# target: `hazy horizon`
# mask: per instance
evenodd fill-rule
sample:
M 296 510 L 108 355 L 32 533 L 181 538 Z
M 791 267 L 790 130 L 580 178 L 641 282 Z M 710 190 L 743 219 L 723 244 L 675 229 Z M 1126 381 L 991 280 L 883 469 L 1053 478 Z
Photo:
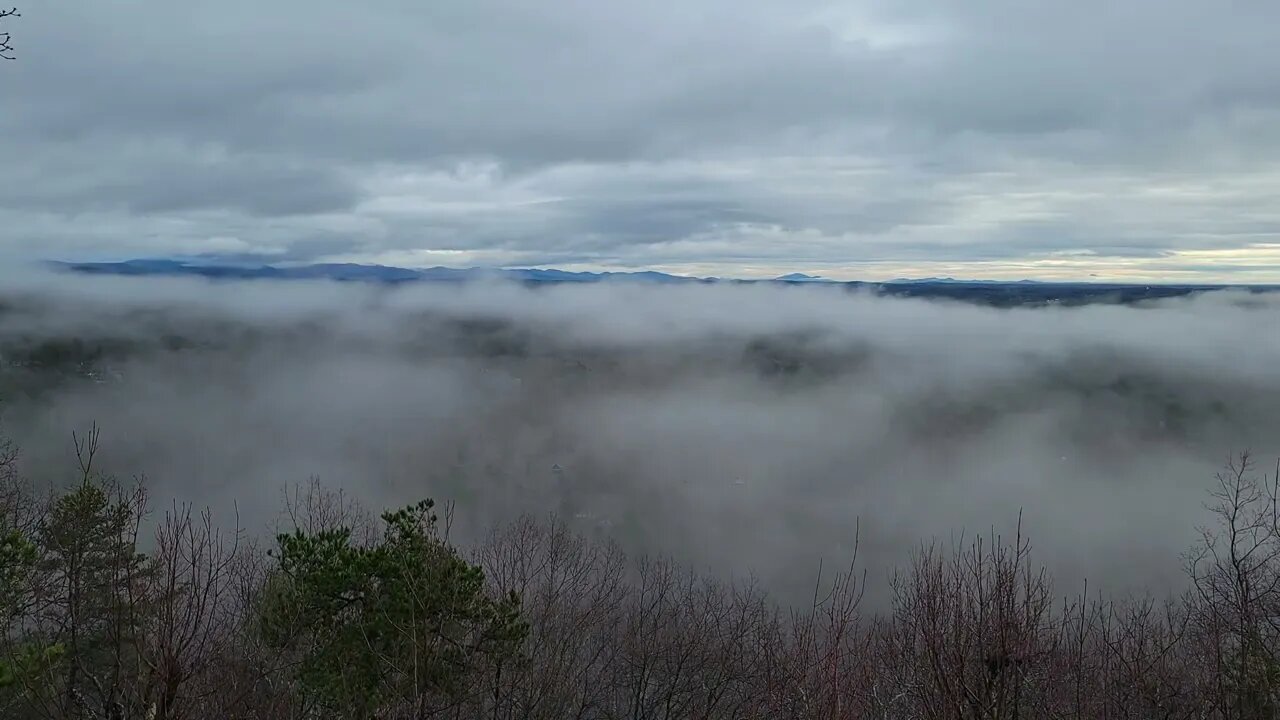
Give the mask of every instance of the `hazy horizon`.
M 1088 284 L 1125 286 L 1175 286 L 1180 287 L 1261 288 L 1280 287 L 1280 282 L 1214 281 L 1142 280 L 1107 280 L 1094 275 L 1083 278 L 1039 280 L 1028 278 L 953 277 L 949 276 L 848 277 L 839 278 L 794 271 L 778 276 L 747 277 L 729 274 L 712 276 L 674 273 L 647 267 L 616 269 L 570 270 L 550 265 L 447 265 L 439 264 L 399 265 L 353 262 L 336 263 L 314 262 L 301 260 L 273 262 L 268 258 L 248 258 L 241 256 L 200 255 L 192 256 L 173 255 L 149 257 L 101 257 L 95 260 L 44 260 L 28 265 L 34 269 L 45 269 L 49 266 L 70 271 L 76 267 L 124 265 L 135 263 L 177 263 L 191 267 L 288 269 L 330 266 L 347 266 L 415 271 L 434 270 L 489 272 L 500 273 L 506 271 L 554 271 L 579 274 L 614 275 L 620 276 L 655 273 L 681 279 L 756 282 L 784 280 L 836 283 L 879 283 L 935 281 L 1002 284 L 1037 283 L 1049 285 Z

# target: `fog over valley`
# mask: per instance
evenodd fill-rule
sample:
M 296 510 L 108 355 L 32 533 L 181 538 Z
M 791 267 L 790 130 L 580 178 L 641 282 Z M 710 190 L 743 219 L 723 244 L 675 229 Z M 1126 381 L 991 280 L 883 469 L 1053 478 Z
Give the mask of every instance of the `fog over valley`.
M 102 427 L 101 466 L 121 476 L 145 475 L 156 505 L 180 497 L 261 534 L 275 523 L 283 492 L 314 477 L 377 510 L 428 497 L 454 504 L 453 537 L 465 546 L 521 514 L 557 514 L 583 533 L 616 540 L 629 553 L 669 555 L 719 576 L 754 576 L 784 603 L 804 601 L 820 563 L 847 564 L 860 529 L 859 566 L 879 580 L 931 538 L 949 543 L 992 531 L 1011 534 L 1018 520 L 1063 593 L 1083 584 L 1113 592 L 1177 590 L 1185 583 L 1179 552 L 1195 539 L 1212 475 L 1235 453 L 1248 449 L 1265 465 L 1280 453 L 1280 296 L 1223 291 L 1133 305 L 997 309 L 955 302 L 884 298 L 819 286 L 654 286 L 624 282 L 532 288 L 504 283 L 389 288 L 369 285 L 48 276 L 5 279 L 0 318 L 2 429 L 22 448 L 21 467 L 36 481 L 64 484 L 75 478 L 71 436 L 95 422 Z M 884 583 L 870 583 L 867 603 L 886 603 Z
M 16 2 L 0 6 L 0 720 L 1280 720 L 1280 84 L 1280 2 L 921 0 L 658 0 L 611 2 L 128 2 Z

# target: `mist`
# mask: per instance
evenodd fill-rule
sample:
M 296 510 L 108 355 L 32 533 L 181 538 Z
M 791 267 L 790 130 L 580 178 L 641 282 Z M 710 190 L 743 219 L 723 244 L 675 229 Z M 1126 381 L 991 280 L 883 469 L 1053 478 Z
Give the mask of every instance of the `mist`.
M 102 467 L 122 476 L 145 476 L 158 507 L 176 498 L 208 506 L 252 532 L 269 532 L 287 488 L 315 477 L 376 509 L 427 497 L 454 504 L 454 536 L 465 544 L 523 513 L 560 515 L 585 532 L 613 539 L 632 552 L 667 554 L 720 575 L 753 575 L 786 602 L 803 598 L 820 563 L 844 565 L 859 540 L 859 566 L 883 578 L 925 542 L 1014 530 L 1019 519 L 1037 554 L 1065 589 L 1083 583 L 1106 592 L 1175 590 L 1182 580 L 1179 553 L 1194 540 L 1211 477 L 1232 454 L 1249 448 L 1264 465 L 1280 452 L 1280 304 L 1275 296 L 1217 292 L 1147 304 L 999 310 L 965 304 L 871 297 L 824 286 L 599 284 L 532 288 L 507 284 L 387 287 L 320 283 L 242 283 L 40 275 L 0 282 L 0 355 L 13 381 L 0 409 L 3 431 L 22 447 L 23 469 L 39 482 L 65 483 L 75 475 L 70 435 L 96 421 L 103 429 Z M 13 359 L 43 342 L 72 338 L 97 349 L 93 369 L 21 392 L 30 370 Z

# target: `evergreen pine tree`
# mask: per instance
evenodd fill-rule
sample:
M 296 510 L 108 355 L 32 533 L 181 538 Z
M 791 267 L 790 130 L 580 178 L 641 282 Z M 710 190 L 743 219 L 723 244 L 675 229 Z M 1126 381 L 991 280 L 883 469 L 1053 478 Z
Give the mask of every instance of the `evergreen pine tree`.
M 39 570 L 46 589 L 41 626 L 48 635 L 44 641 L 64 648 L 57 662 L 62 686 L 55 691 L 61 700 L 54 700 L 70 718 L 83 716 L 90 707 L 99 717 L 122 717 L 124 690 L 135 674 L 136 660 L 131 654 L 140 620 L 142 584 L 146 571 L 146 557 L 137 551 L 138 530 L 144 507 L 142 490 L 127 491 L 114 478 L 95 473 L 92 462 L 97 449 L 98 432 L 95 427 L 83 444 L 78 439 L 76 445 L 82 476 L 78 486 L 53 500 L 39 533 Z

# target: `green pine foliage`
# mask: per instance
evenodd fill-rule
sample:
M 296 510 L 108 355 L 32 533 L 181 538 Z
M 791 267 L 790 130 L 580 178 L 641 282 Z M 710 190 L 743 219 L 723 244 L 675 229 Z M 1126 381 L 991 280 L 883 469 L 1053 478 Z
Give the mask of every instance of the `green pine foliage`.
M 0 611 L 7 623 L 20 609 L 29 593 L 38 555 L 36 546 L 18 529 L 7 529 L 0 525 Z
M 37 642 L 63 648 L 57 656 L 57 685 L 46 680 L 46 690 L 65 705 L 87 704 L 109 706 L 119 703 L 130 669 L 137 665 L 133 641 L 142 620 L 144 585 L 148 568 L 146 556 L 137 551 L 137 536 L 141 517 L 140 494 L 125 491 L 110 478 L 88 475 L 77 487 L 53 500 L 39 534 L 39 572 L 46 590 Z
M 37 547 L 20 530 L 0 528 L 0 612 L 3 618 L 3 626 L 6 630 L 30 608 L 32 601 L 32 588 L 38 556 Z M 0 656 L 0 689 L 10 688 L 32 677 L 36 671 L 55 660 L 62 649 L 56 646 L 45 647 L 23 643 L 4 656 Z
M 527 633 L 516 594 L 496 599 L 487 595 L 482 570 L 466 561 L 440 537 L 432 502 L 428 500 L 381 516 L 386 528 L 379 540 L 369 545 L 354 544 L 350 528 L 343 527 L 310 533 L 299 530 L 278 536 L 279 575 L 274 580 L 263 616 L 263 630 L 280 648 L 299 655 L 299 681 L 324 706 L 352 717 L 371 717 L 376 708 L 392 705 L 420 709 L 458 697 L 481 663 L 516 655 Z

